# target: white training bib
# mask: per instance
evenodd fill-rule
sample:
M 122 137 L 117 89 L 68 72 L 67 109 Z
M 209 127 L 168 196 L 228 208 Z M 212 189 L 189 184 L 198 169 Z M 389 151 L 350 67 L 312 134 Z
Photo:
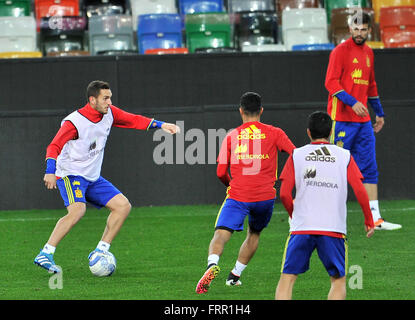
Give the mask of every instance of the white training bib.
M 296 186 L 296 193 L 290 231 L 323 231 L 336 232 L 346 234 L 346 223 L 347 209 L 346 205 L 348 190 L 347 173 L 347 169 L 350 159 L 350 151 L 330 144 L 310 144 L 294 150 L 293 157 Z
M 93 123 L 77 111 L 72 113 L 62 120 L 61 126 L 66 121 L 70 121 L 76 128 L 78 132 L 78 139 L 69 141 L 65 144 L 60 155 L 57 157 L 57 165 L 56 176 L 63 177 L 70 175 L 77 175 L 82 177 L 89 181 L 95 181 L 99 178 L 103 161 L 104 151 L 105 145 L 113 123 L 113 115 L 110 107 L 108 111 L 98 123 Z

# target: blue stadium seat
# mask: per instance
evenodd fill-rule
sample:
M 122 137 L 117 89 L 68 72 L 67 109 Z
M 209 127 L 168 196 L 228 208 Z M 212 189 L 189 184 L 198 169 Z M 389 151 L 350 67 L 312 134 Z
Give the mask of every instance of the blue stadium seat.
M 166 49 L 182 47 L 182 22 L 179 14 L 145 14 L 139 16 L 138 23 L 137 34 L 139 53 L 143 55 L 147 49 Z
M 292 51 L 304 51 L 323 50 L 331 50 L 336 46 L 332 43 L 327 43 L 323 44 L 307 44 L 293 45 L 292 47 Z
M 222 12 L 224 11 L 224 7 L 223 0 L 179 0 L 179 9 L 181 14 L 182 14 L 204 13 L 209 12 Z

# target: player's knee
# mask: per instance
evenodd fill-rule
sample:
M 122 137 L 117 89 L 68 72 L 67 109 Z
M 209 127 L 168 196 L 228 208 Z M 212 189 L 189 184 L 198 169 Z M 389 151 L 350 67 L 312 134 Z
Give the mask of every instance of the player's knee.
M 84 215 L 86 211 L 86 207 L 81 205 L 74 205 L 76 206 L 72 206 L 68 207 L 68 214 L 66 215 L 66 219 L 68 219 L 73 223 L 71 224 L 76 224 Z
M 125 198 L 119 203 L 118 207 L 118 211 L 122 212 L 124 215 L 128 215 L 130 212 L 132 208 L 132 206 L 128 199 L 126 198 Z

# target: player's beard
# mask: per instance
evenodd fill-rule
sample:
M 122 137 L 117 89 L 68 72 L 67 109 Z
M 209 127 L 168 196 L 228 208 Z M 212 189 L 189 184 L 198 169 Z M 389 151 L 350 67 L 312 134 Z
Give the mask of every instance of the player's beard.
M 366 42 L 367 38 L 366 36 L 366 38 L 361 36 L 355 36 L 357 37 L 352 36 L 352 38 L 355 44 L 358 45 L 362 45 Z M 361 39 L 358 39 L 359 38 Z

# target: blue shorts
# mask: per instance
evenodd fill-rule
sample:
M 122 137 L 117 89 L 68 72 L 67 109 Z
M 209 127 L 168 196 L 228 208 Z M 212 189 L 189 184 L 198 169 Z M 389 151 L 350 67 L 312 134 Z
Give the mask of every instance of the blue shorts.
M 248 221 L 251 231 L 256 232 L 261 232 L 268 224 L 272 216 L 275 200 L 274 199 L 256 202 L 242 202 L 232 199 L 226 198 L 218 214 L 215 225 L 215 229 L 225 229 L 231 231 L 242 231 L 244 227 L 244 222 L 246 215 L 250 216 Z
M 306 272 L 309 268 L 309 262 L 312 252 L 316 249 L 319 257 L 326 269 L 329 275 L 335 277 L 342 277 L 346 275 L 347 251 L 347 242 L 345 237 L 339 238 L 322 235 L 294 234 L 290 234 L 287 240 L 282 265 L 281 272 L 288 274 L 298 274 Z
M 121 192 L 108 181 L 100 176 L 97 181 L 91 182 L 80 176 L 71 176 L 64 177 L 57 180 L 57 185 L 63 200 L 66 207 L 75 202 L 88 202 L 98 208 L 104 207 L 113 197 Z
M 372 125 L 370 121 L 361 123 L 355 122 L 342 122 L 336 121 L 334 127 L 335 134 L 333 143 L 350 151 L 364 178 L 363 183 L 367 183 L 378 184 L 378 173 L 376 159 L 376 152 L 375 145 L 376 141 Z

